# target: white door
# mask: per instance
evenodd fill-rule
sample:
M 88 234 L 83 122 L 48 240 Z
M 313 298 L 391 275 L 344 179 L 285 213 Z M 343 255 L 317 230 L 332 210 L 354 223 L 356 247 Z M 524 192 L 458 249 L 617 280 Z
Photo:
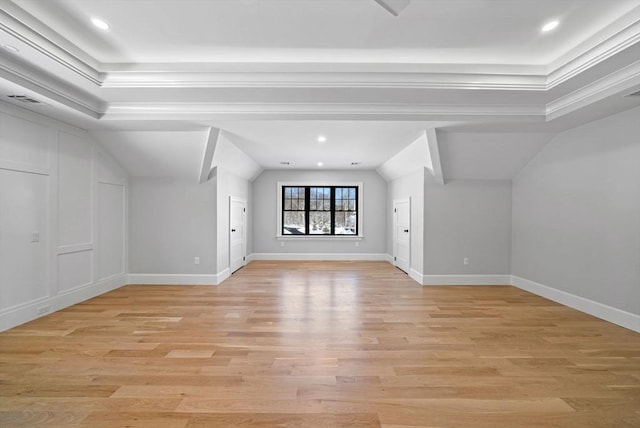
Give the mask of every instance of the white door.
M 230 262 L 229 264 L 231 273 L 232 273 L 244 266 L 246 258 L 246 201 L 238 198 L 230 197 L 230 233 L 229 238 L 230 248 L 229 252 L 230 256 Z
M 410 199 L 393 200 L 393 214 L 394 218 L 393 255 L 395 266 L 408 273 L 410 268 L 410 238 L 411 234 L 410 229 Z

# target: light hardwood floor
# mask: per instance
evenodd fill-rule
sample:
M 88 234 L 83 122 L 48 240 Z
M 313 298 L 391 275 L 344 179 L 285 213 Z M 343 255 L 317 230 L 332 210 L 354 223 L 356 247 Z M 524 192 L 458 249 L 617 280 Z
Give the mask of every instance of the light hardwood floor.
M 640 427 L 640 335 L 509 286 L 422 287 L 385 262 L 253 262 L 219 286 L 127 286 L 0 334 L 0 427 L 19 427 L 150 427 L 154 428 L 241 427 Z

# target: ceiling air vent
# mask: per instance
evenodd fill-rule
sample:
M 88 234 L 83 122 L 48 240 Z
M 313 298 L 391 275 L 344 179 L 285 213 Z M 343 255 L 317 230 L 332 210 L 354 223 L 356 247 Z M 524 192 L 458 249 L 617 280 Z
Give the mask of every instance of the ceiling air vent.
M 43 103 L 37 100 L 26 95 L 8 95 L 7 97 L 23 103 L 32 104 L 43 104 Z

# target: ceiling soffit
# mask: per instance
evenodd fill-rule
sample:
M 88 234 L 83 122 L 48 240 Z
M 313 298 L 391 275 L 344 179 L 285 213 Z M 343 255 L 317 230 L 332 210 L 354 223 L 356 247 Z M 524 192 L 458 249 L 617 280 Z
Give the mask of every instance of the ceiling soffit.
M 315 114 L 362 116 L 389 115 L 407 115 L 422 118 L 449 115 L 464 117 L 518 116 L 546 120 L 576 109 L 591 99 L 597 99 L 616 91 L 624 91 L 639 85 L 640 62 L 622 64 L 618 71 L 594 80 L 580 82 L 581 73 L 616 57 L 623 50 L 635 48 L 640 39 L 640 7 L 614 22 L 547 66 L 507 64 L 451 64 L 311 62 L 287 63 L 283 62 L 196 64 L 192 63 L 164 64 L 102 64 L 13 3 L 5 0 L 0 11 L 0 42 L 16 44 L 25 52 L 28 62 L 41 65 L 28 71 L 10 56 L 0 66 L 0 76 L 19 84 L 32 83 L 30 88 L 45 94 L 54 93 L 57 98 L 68 98 L 67 106 L 93 117 L 118 118 L 128 114 L 133 118 L 181 113 L 185 114 L 254 115 L 277 115 L 298 114 L 304 117 Z M 428 100 L 428 90 L 461 90 L 473 95 L 473 102 L 431 105 L 422 103 L 390 104 L 384 102 L 362 105 L 356 100 L 333 104 L 301 103 L 226 103 L 222 104 L 208 103 L 113 103 L 103 97 L 102 89 L 225 88 L 307 89 L 312 88 L 423 89 Z M 482 103 L 482 93 L 489 91 L 523 91 L 523 101 L 519 106 L 512 103 Z M 554 98 L 544 103 L 526 101 L 526 93 L 547 92 L 554 88 Z M 50 77 L 43 69 L 53 72 L 63 80 L 78 87 L 82 91 L 65 90 L 64 85 L 46 84 Z M 580 89 L 566 92 L 557 89 L 570 80 L 579 82 Z

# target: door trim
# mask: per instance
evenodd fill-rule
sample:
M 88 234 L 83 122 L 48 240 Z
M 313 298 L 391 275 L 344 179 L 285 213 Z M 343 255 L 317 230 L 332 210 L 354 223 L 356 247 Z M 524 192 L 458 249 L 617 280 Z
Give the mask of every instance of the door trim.
M 406 203 L 409 215 L 409 225 L 411 224 L 411 198 L 401 198 L 392 200 L 393 210 L 393 222 L 392 226 L 393 228 L 392 255 L 393 265 L 399 268 L 397 261 L 397 257 L 398 253 L 397 248 L 397 205 L 400 204 Z M 411 270 L 411 238 L 412 230 L 411 226 L 409 226 L 408 249 L 408 258 L 407 262 L 408 264 L 406 273 L 408 274 Z
M 237 269 L 234 270 L 234 272 L 240 269 L 246 265 L 247 261 L 247 200 L 243 198 L 233 196 L 229 196 L 229 224 L 228 231 L 229 235 L 228 244 L 228 255 L 229 259 L 228 266 L 231 271 L 232 255 L 231 249 L 232 247 L 232 223 L 233 203 L 238 202 L 242 204 L 244 210 L 243 221 L 243 255 L 242 253 L 243 260 L 241 266 Z

